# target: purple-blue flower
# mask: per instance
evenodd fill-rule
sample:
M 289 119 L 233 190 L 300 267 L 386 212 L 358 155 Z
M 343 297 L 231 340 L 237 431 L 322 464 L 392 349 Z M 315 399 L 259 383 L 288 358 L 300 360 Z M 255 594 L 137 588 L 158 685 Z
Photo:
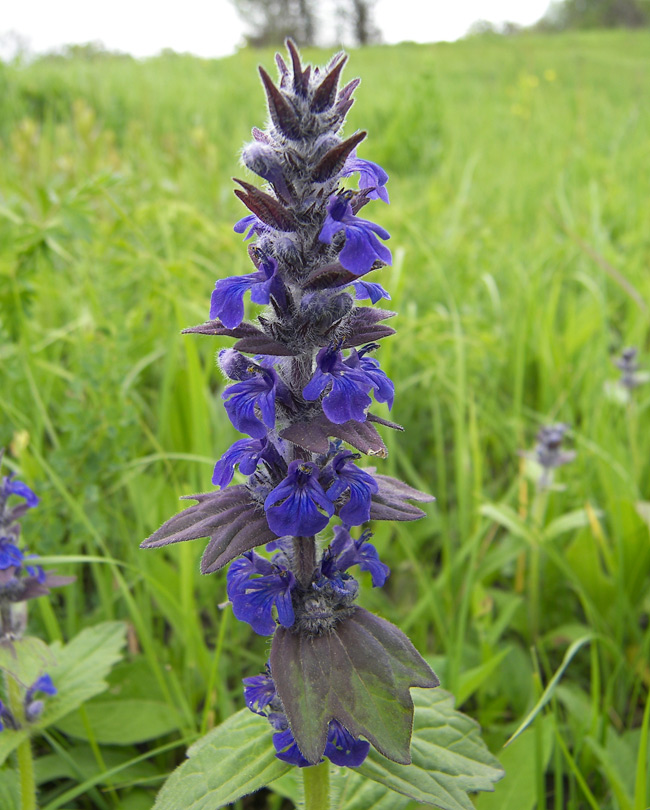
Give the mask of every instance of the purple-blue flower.
M 319 480 L 319 471 L 317 465 L 309 461 L 296 460 L 289 463 L 287 477 L 270 492 L 265 501 L 264 507 L 270 529 L 279 536 L 288 535 L 310 537 L 325 528 L 334 512 L 334 506 L 331 500 L 326 494 Z
M 375 304 L 383 298 L 391 301 L 391 295 L 379 284 L 374 282 L 359 281 L 353 282 L 351 286 L 355 289 L 355 298 L 358 300 L 370 299 L 372 304 Z
M 333 581 L 337 580 L 338 575 L 346 571 L 354 565 L 359 565 L 361 570 L 370 572 L 373 587 L 382 587 L 390 574 L 390 568 L 380 560 L 376 549 L 368 540 L 371 535 L 369 531 L 363 532 L 358 540 L 353 538 L 345 527 L 337 526 L 334 530 L 335 537 L 323 556 L 321 563 L 321 575 Z
M 237 233 L 243 233 L 249 228 L 248 232 L 245 237 L 245 242 L 253 236 L 257 235 L 269 230 L 269 228 L 254 214 L 249 214 L 241 219 L 234 225 L 233 230 Z
M 391 264 L 392 258 L 390 250 L 379 242 L 377 235 L 384 239 L 390 239 L 389 233 L 379 225 L 355 216 L 349 202 L 349 195 L 345 193 L 331 197 L 327 207 L 328 214 L 319 236 L 321 242 L 330 243 L 337 232 L 344 230 L 346 239 L 345 244 L 338 258 L 344 268 L 357 275 L 363 275 L 371 269 L 375 261 L 379 259 L 386 264 Z
M 367 194 L 368 199 L 380 199 L 389 204 L 389 198 L 388 192 L 385 186 L 389 177 L 383 168 L 376 163 L 363 159 L 357 157 L 355 151 L 347 159 L 342 172 L 342 175 L 347 177 L 356 172 L 359 172 L 359 180 L 358 187 L 360 190 L 371 189 Z
M 323 755 L 336 765 L 344 767 L 357 767 L 363 763 L 369 751 L 369 742 L 354 738 L 336 719 L 329 722 L 327 741 Z M 269 719 L 276 731 L 273 735 L 273 744 L 276 750 L 276 758 L 298 767 L 306 767 L 311 764 L 302 755 L 290 729 L 285 715 L 281 713 L 274 713 L 269 715 Z
M 285 298 L 284 286 L 277 274 L 277 261 L 272 257 L 265 257 L 260 263 L 257 272 L 241 276 L 235 276 L 218 280 L 211 297 L 210 319 L 219 318 L 226 328 L 232 329 L 240 325 L 244 317 L 244 306 L 243 299 L 246 291 L 251 290 L 251 302 L 258 304 L 268 304 L 272 295 L 283 306 Z
M 367 356 L 369 352 L 379 348 L 378 344 L 368 344 L 360 350 L 352 349 L 350 354 L 344 362 L 351 368 L 355 369 L 364 373 L 370 387 L 373 391 L 375 398 L 378 402 L 387 403 L 390 410 L 392 408 L 394 397 L 394 384 L 381 368 L 378 361 L 374 358 Z
M 15 567 L 19 568 L 22 564 L 24 557 L 23 552 L 16 546 L 9 542 L 8 538 L 3 538 L 0 542 L 0 570 L 5 570 L 10 567 Z
M 227 575 L 227 592 L 237 618 L 250 624 L 253 630 L 260 635 L 272 635 L 277 626 L 271 611 L 275 605 L 279 623 L 285 627 L 291 627 L 295 620 L 291 592 L 297 584 L 294 574 L 285 567 L 271 562 L 252 551 L 246 553 L 232 563 Z
M 53 696 L 57 694 L 57 689 L 53 683 L 50 675 L 46 673 L 38 678 L 29 688 L 25 696 L 25 702 L 31 701 L 36 692 L 40 692 L 49 696 Z
M 226 388 L 222 394 L 225 404 L 225 408 L 232 423 L 238 430 L 258 439 L 266 438 L 268 428 L 273 428 L 275 424 L 275 405 L 278 376 L 272 368 L 267 368 L 250 361 L 246 369 L 240 375 L 240 382 Z M 261 422 L 256 413 L 256 405 L 259 409 L 261 414 Z
M 368 521 L 370 517 L 371 496 L 378 491 L 378 484 L 370 474 L 356 466 L 353 461 L 361 457 L 357 454 L 345 450 L 337 454 L 326 470 L 325 475 L 333 481 L 327 490 L 327 496 L 334 502 L 347 491 L 349 495 L 349 499 L 340 510 L 339 515 L 344 524 L 348 526 L 356 526 Z
M 272 679 L 267 664 L 267 672 L 262 675 L 245 678 L 243 679 L 244 687 L 244 695 L 246 704 L 250 711 L 263 716 L 266 716 L 264 709 L 277 699 L 275 685 Z
M 9 496 L 14 495 L 24 498 L 28 508 L 33 508 L 39 503 L 39 499 L 31 489 L 24 483 L 14 478 L 14 474 L 11 473 L 3 478 L 3 484 L 1 494 L 2 500 L 6 500 Z
M 267 439 L 242 439 L 235 442 L 223 455 L 215 465 L 212 480 L 213 484 L 222 488 L 227 486 L 231 481 L 234 475 L 235 466 L 239 465 L 240 472 L 245 475 L 252 475 L 255 471 L 259 462 L 264 456 L 267 445 Z
M 372 401 L 368 393 L 372 386 L 362 369 L 357 369 L 344 362 L 340 351 L 331 345 L 320 350 L 316 358 L 316 369 L 310 381 L 303 390 L 303 397 L 307 400 L 315 400 L 329 387 L 329 391 L 322 402 L 324 412 L 330 421 L 336 424 L 342 424 L 350 420 L 362 422 L 366 420 L 366 411 Z

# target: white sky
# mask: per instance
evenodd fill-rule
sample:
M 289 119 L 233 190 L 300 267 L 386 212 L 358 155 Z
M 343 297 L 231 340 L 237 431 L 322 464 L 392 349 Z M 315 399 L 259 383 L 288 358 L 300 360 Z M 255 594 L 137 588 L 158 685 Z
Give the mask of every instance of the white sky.
M 188 51 L 203 57 L 216 57 L 231 54 L 242 40 L 244 26 L 229 0 L 185 0 L 172 3 L 167 0 L 31 0 L 0 0 L 0 57 L 7 57 L 14 51 L 7 33 L 14 32 L 22 36 L 31 52 L 43 52 L 65 44 L 101 41 L 107 48 L 128 52 L 136 56 L 152 56 L 165 47 L 181 52 Z M 478 19 L 502 22 L 507 20 L 524 24 L 535 22 L 547 9 L 550 0 L 377 0 L 375 18 L 386 42 L 392 43 L 407 39 L 422 42 L 456 39 L 464 35 L 471 24 Z

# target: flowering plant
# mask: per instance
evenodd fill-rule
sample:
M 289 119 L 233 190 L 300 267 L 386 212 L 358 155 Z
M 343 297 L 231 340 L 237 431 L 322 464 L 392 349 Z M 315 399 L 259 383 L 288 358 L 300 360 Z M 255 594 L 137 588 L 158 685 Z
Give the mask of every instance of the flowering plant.
M 383 459 L 388 453 L 376 425 L 400 431 L 401 427 L 371 411 L 373 401 L 393 406 L 394 387 L 375 356 L 381 340 L 395 332 L 383 322 L 396 314 L 373 306 L 389 294 L 365 276 L 392 263 L 387 230 L 357 215 L 372 199 L 388 203 L 387 174 L 380 166 L 357 156 L 356 150 L 367 134 L 359 131 L 344 140 L 339 134 L 359 79 L 337 89 L 346 57 L 339 53 L 324 71 L 303 66 L 294 44 L 288 41 L 291 68 L 278 54 L 279 88 L 260 67 L 271 122 L 266 130 L 253 129 L 253 141 L 243 149 L 242 163 L 267 182 L 264 191 L 240 179 L 235 193 L 251 212 L 235 224 L 235 231 L 255 240 L 248 248 L 254 272 L 217 281 L 211 298 L 210 320 L 185 332 L 235 338 L 235 346 L 218 353 L 219 367 L 231 382 L 222 395 L 232 425 L 250 437 L 236 441 L 216 463 L 213 478 L 217 491 L 189 496 L 198 502 L 173 517 L 141 544 L 147 549 L 208 536 L 200 567 L 206 575 L 228 566 L 227 591 L 235 615 L 259 634 L 273 637 L 265 674 L 244 678 L 247 709 L 271 723 L 276 777 L 281 763 L 303 768 L 307 807 L 327 807 L 327 763 L 359 769 L 375 747 L 381 758 L 410 768 L 414 708 L 411 687 L 435 688 L 440 680 L 398 627 L 355 604 L 360 587 L 350 568 L 370 572 L 373 587 L 382 587 L 391 572 L 379 557 L 365 523 L 381 520 L 413 521 L 426 514 L 412 503 L 434 499 L 396 479 L 358 465 L 363 454 Z M 480 774 L 466 789 L 489 789 L 500 772 L 482 747 Z M 190 798 L 181 774 L 163 789 L 157 806 L 166 807 Z M 212 807 L 272 780 L 243 783 L 239 793 L 205 791 L 194 799 Z M 254 323 L 244 321 L 244 298 L 248 292 L 253 303 L 267 306 Z M 401 792 L 446 808 L 425 791 L 408 793 L 402 783 Z M 343 188 L 343 179 L 358 174 L 359 190 Z M 247 481 L 231 486 L 236 466 Z M 246 745 L 233 746 L 241 760 Z M 224 784 L 233 782 L 222 766 Z M 264 545 L 271 557 L 254 550 Z M 208 750 L 202 740 L 193 750 Z M 369 298 L 371 307 L 355 303 Z

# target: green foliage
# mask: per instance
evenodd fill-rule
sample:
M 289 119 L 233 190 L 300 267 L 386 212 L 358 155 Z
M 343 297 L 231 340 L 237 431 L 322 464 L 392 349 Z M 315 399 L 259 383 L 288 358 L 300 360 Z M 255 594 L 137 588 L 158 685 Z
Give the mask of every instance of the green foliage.
M 125 625 L 121 622 L 105 622 L 85 629 L 65 646 L 55 641 L 49 648 L 50 656 L 44 657 L 39 649 L 34 656 L 34 646 L 31 639 L 26 639 L 27 644 L 18 641 L 13 644 L 17 660 L 26 659 L 18 670 L 21 675 L 29 674 L 23 685 L 27 688 L 33 681 L 32 669 L 41 674 L 46 669 L 57 689 L 57 695 L 46 700 L 44 712 L 36 721 L 18 730 L 9 730 L 0 736 L 0 764 L 29 736 L 42 732 L 81 706 L 88 700 L 106 689 L 108 685 L 105 679 L 113 666 L 121 657 L 121 651 L 125 641 Z
M 380 359 L 399 391 L 392 417 L 407 429 L 398 436 L 384 432 L 390 458 L 377 464 L 438 497 L 425 520 L 406 526 L 376 525 L 373 542 L 393 571 L 385 589 L 362 588 L 362 605 L 401 628 L 430 662 L 463 710 L 480 721 L 490 747 L 509 772 L 490 797 L 503 810 L 522 810 L 512 761 L 526 762 L 529 807 L 549 791 L 547 805 L 582 810 L 593 797 L 599 810 L 648 807 L 642 727 L 650 679 L 650 539 L 647 502 L 650 473 L 649 387 L 642 386 L 626 398 L 610 396 L 617 374 L 610 358 L 627 344 L 638 345 L 643 369 L 649 368 L 647 133 L 650 129 L 650 40 L 646 31 L 469 40 L 451 44 L 360 49 L 346 75 L 363 75 L 348 130 L 369 130 L 359 155 L 383 163 L 390 174 L 391 206 L 365 210 L 389 230 L 396 261 L 380 280 L 391 293 L 398 335 L 383 346 Z M 101 700 L 162 703 L 179 728 L 135 747 L 71 738 L 52 725 L 35 748 L 38 759 L 86 751 L 41 787 L 42 804 L 87 810 L 152 803 L 163 777 L 182 761 L 183 739 L 195 739 L 242 707 L 241 677 L 260 673 L 267 645 L 218 605 L 225 599 L 225 575 L 199 575 L 200 543 L 145 554 L 137 546 L 168 517 L 180 494 L 209 490 L 213 463 L 235 437 L 218 400 L 222 384 L 213 355 L 229 341 L 178 335 L 181 328 L 204 321 L 214 280 L 250 268 L 242 240 L 230 228 L 243 213 L 230 188 L 239 148 L 259 119 L 263 95 L 254 71 L 258 60 L 270 67 L 273 54 L 243 51 L 230 59 L 211 61 L 172 55 L 142 62 L 115 58 L 42 60 L 23 67 L 0 65 L 0 444 L 43 500 L 23 521 L 26 544 L 43 555 L 69 555 L 58 568 L 78 581 L 31 608 L 29 632 L 55 642 L 99 622 L 123 619 L 129 623 L 129 657 L 111 674 Z M 533 515 L 533 483 L 516 450 L 531 447 L 538 426 L 553 419 L 570 423 L 577 460 L 559 471 L 544 509 Z M 500 748 L 534 707 L 573 643 L 590 633 L 595 640 L 578 651 L 533 725 L 501 753 Z M 140 759 L 156 771 L 131 786 L 127 762 Z M 355 806 L 372 806 L 372 785 Z M 278 797 L 258 798 L 271 809 Z
M 500 764 L 489 752 L 481 739 L 478 724 L 454 709 L 453 697 L 440 689 L 417 689 L 412 692 L 415 709 L 412 750 L 414 764 L 406 766 L 392 762 L 373 750 L 360 768 L 350 769 L 331 766 L 332 810 L 387 810 L 391 807 L 403 810 L 411 804 L 410 798 L 445 810 L 470 810 L 474 806 L 465 792 L 490 791 L 503 774 Z M 176 809 L 181 803 L 190 810 L 216 809 L 270 782 L 299 806 L 303 802 L 302 781 L 296 774 L 297 770 L 277 760 L 274 755 L 271 728 L 266 720 L 243 709 L 188 750 L 189 760 L 177 769 L 165 785 L 156 802 L 155 810 Z
M 188 810 L 215 810 L 263 787 L 290 770 L 291 766 L 277 759 L 272 743 L 270 727 L 266 719 L 252 713 L 247 709 L 242 709 L 193 745 L 188 751 L 189 759 L 172 774 L 157 797 L 155 810 L 176 810 L 181 805 Z

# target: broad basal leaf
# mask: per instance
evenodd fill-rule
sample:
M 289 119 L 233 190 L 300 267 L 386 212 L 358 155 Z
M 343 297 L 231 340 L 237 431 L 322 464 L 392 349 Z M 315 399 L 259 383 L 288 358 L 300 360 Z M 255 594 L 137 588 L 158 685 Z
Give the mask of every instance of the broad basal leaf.
M 271 730 L 266 719 L 243 708 L 188 749 L 189 759 L 173 772 L 158 795 L 154 810 L 215 810 L 263 787 L 290 770 L 291 766 L 276 759 L 273 746 Z
M 126 626 L 121 622 L 105 622 L 81 631 L 70 643 L 64 646 L 57 642 L 49 646 L 55 663 L 48 671 L 58 691 L 57 695 L 46 699 L 44 712 L 38 721 L 18 731 L 6 729 L 0 736 L 0 764 L 30 734 L 46 728 L 73 711 L 86 701 L 105 690 L 107 686 L 105 679 L 111 668 L 120 658 L 125 639 Z
M 360 608 L 355 608 L 354 613 L 339 623 L 333 632 L 313 637 L 305 637 L 278 626 L 273 639 L 270 661 L 272 675 L 293 734 L 303 755 L 311 762 L 318 763 L 325 747 L 329 722 L 334 718 L 342 723 L 354 737 L 365 737 L 386 757 L 405 764 L 410 762 L 409 746 L 413 719 L 413 705 L 409 690 L 411 686 L 438 687 L 439 680 L 405 635 L 391 623 Z
M 86 722 L 77 711 L 58 721 L 56 727 L 70 736 L 82 739 L 88 739 L 86 720 L 93 737 L 100 744 L 129 745 L 157 738 L 179 729 L 182 723 L 179 711 L 162 702 L 137 699 L 122 699 L 120 700 L 98 700 L 89 702 L 85 706 Z
M 454 709 L 454 697 L 443 690 L 414 690 L 415 718 L 411 747 L 412 765 L 402 765 L 386 759 L 371 749 L 367 759 L 355 772 L 355 778 L 367 778 L 414 799 L 447 810 L 473 810 L 474 806 L 466 793 L 481 791 L 494 791 L 493 784 L 503 777 L 504 772 L 500 764 L 487 748 L 480 735 L 480 728 L 475 721 Z M 343 805 L 342 810 L 351 810 L 358 805 Z
M 43 673 L 47 671 L 57 662 L 52 652 L 46 643 L 39 638 L 27 636 L 14 641 L 6 640 L 0 642 L 0 671 L 9 675 L 27 688 Z

